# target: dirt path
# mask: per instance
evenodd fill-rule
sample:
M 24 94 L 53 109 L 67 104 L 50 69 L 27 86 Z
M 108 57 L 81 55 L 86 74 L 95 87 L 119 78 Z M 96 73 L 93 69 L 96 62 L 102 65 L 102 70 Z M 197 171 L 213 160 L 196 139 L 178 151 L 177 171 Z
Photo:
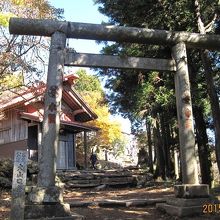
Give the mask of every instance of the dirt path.
M 77 189 L 74 191 L 66 191 L 64 195 L 65 200 L 68 201 L 80 201 L 83 197 L 83 201 L 94 201 L 102 199 L 148 199 L 159 198 L 171 195 L 173 194 L 173 188 L 168 187 L 168 188 L 162 186 L 159 186 L 155 187 L 151 187 L 138 189 L 136 188 L 118 188 L 120 189 L 114 188 L 105 188 L 104 190 L 98 191 L 94 189 Z
M 82 201 L 86 201 L 90 202 L 107 199 L 115 199 L 119 200 L 130 199 L 146 199 L 161 198 L 173 195 L 173 188 L 164 187 L 160 186 L 161 187 L 141 188 L 143 189 L 132 188 L 116 189 L 112 188 L 108 188 L 101 191 L 97 191 L 94 189 L 77 189 L 73 191 L 69 190 L 64 192 L 64 198 L 66 202 Z M 127 220 L 176 220 L 179 218 L 169 216 L 156 210 L 154 206 L 150 206 L 138 208 L 137 207 L 117 208 L 101 208 L 97 206 L 91 206 L 84 208 L 72 208 L 71 211 L 81 215 L 85 217 L 85 220 Z M 1 192 L 0 197 L 0 220 L 6 219 L 9 217 L 10 207 L 10 194 L 5 192 Z M 183 218 L 183 220 L 209 220 L 207 219 L 215 220 L 220 219 L 220 214 L 209 216 L 207 215 Z
M 117 200 L 138 199 L 149 199 L 162 197 L 167 196 L 172 194 L 172 188 L 154 189 L 138 189 L 134 188 L 116 189 L 110 188 L 112 189 L 106 189 L 102 191 L 88 190 L 83 190 L 80 192 L 70 192 L 65 195 L 66 201 L 80 201 L 83 197 L 83 201 L 92 202 L 100 200 L 111 199 Z M 95 206 L 84 208 L 76 208 L 70 209 L 76 213 L 84 216 L 86 220 L 92 220 L 96 219 L 101 220 L 110 220 L 131 219 L 137 220 L 146 219 L 164 219 L 162 215 L 155 210 L 155 207 L 141 208 L 136 208 L 132 207 L 126 208 L 102 208 Z
M 90 202 L 107 199 L 116 199 L 120 200 L 127 199 L 149 199 L 162 198 L 173 195 L 173 188 L 165 188 L 161 186 L 159 187 L 154 187 L 138 189 L 134 188 L 118 189 L 107 189 L 98 192 L 93 190 L 79 190 L 76 192 L 67 192 L 65 195 L 65 200 L 70 202 L 75 201 L 81 201 L 82 197 L 84 201 Z M 170 216 L 164 213 L 162 213 L 156 210 L 155 206 L 150 206 L 139 208 L 135 207 L 119 208 L 101 208 L 97 206 L 92 206 L 84 208 L 72 208 L 71 210 L 76 213 L 84 216 L 86 220 L 95 220 L 93 219 L 101 220 L 132 220 L 176 220 L 180 218 Z M 209 220 L 207 219 L 215 220 L 220 219 L 220 214 L 213 216 L 207 215 L 190 217 L 184 218 L 180 219 L 187 220 Z
M 220 215 L 208 215 L 189 217 L 184 218 L 172 217 L 166 214 L 158 212 L 155 208 L 155 207 L 151 206 L 153 207 L 139 208 L 108 208 L 91 207 L 85 208 L 78 208 L 75 210 L 73 210 L 75 213 L 83 215 L 85 218 L 85 220 L 218 220 L 220 219 Z

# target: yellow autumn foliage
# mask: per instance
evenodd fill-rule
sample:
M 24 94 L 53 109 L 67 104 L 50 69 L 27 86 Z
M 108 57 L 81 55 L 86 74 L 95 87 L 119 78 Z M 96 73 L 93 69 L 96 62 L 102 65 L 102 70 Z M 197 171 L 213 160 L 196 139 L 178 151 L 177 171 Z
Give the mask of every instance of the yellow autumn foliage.
M 52 18 L 54 17 L 55 7 L 51 6 L 49 1 L 47 0 L 1 0 L 0 7 L 0 25 L 7 28 L 10 17 L 14 17 L 33 18 Z
M 115 140 L 118 140 L 122 138 L 121 130 L 121 126 L 119 121 L 110 119 L 110 113 L 107 104 L 103 104 L 103 98 L 102 93 L 99 92 L 101 91 L 89 91 L 91 92 L 86 92 L 82 94 L 84 99 L 92 109 L 97 115 L 98 117 L 99 118 L 91 122 L 89 122 L 90 125 L 98 127 L 100 129 L 97 134 L 97 141 L 99 146 L 110 147 L 112 147 L 111 146 Z
M 7 27 L 9 26 L 9 19 L 12 17 L 17 17 L 17 15 L 13 13 L 9 12 L 8 12 L 2 11 L 4 12 L 0 12 L 0 26 Z M 4 0 L 6 5 L 7 1 L 9 3 L 11 3 L 11 7 L 18 6 L 28 7 L 27 6 L 28 3 L 31 4 L 31 1 L 29 0 L 8 0 L 6 1 Z M 22 14 L 21 15 L 22 17 Z
M 23 83 L 23 78 L 22 74 L 7 74 L 3 77 L 0 77 L 0 93 L 1 95 L 1 91 L 6 90 L 11 88 L 15 88 L 21 86 Z
M 74 87 L 81 95 L 89 106 L 97 115 L 98 119 L 88 122 L 88 124 L 97 127 L 101 129 L 97 133 L 96 138 L 91 141 L 90 146 L 95 145 L 106 148 L 113 148 L 116 143 L 124 138 L 123 137 L 121 131 L 121 125 L 119 121 L 110 119 L 110 115 L 109 108 L 105 101 L 105 96 L 100 82 L 97 76 L 92 75 L 88 74 L 84 69 L 77 70 L 77 74 L 79 77 L 74 86 Z
M 25 5 L 26 1 L 24 0 L 11 0 L 11 2 L 15 5 Z
M 10 17 L 17 17 L 15 15 L 11 13 L 6 13 L 8 12 L 4 13 L 0 12 L 0 26 L 7 27 L 9 26 L 9 21 Z

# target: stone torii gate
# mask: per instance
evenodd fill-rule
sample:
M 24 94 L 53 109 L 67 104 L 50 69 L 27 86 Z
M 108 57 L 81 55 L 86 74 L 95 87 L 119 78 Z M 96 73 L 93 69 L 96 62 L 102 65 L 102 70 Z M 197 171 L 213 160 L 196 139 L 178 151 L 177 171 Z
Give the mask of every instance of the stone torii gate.
M 40 166 L 38 182 L 38 187 L 42 187 L 47 189 L 55 186 L 56 156 L 60 123 L 59 115 L 61 108 L 62 82 L 64 65 L 69 66 L 101 67 L 120 68 L 145 69 L 164 71 L 177 71 L 174 75 L 177 112 L 178 117 L 179 133 L 180 151 L 183 185 L 175 187 L 175 196 L 184 198 L 189 194 L 194 195 L 196 192 L 197 197 L 208 196 L 208 185 L 199 185 L 195 153 L 195 141 L 189 77 L 188 73 L 186 47 L 190 47 L 219 50 L 220 48 L 220 35 L 203 35 L 195 33 L 165 31 L 142 28 L 111 26 L 92 24 L 69 22 L 64 22 L 52 20 L 23 19 L 19 18 L 11 18 L 9 28 L 11 34 L 22 35 L 47 36 L 51 38 L 51 42 L 47 82 L 47 87 L 45 95 L 45 110 L 43 124 L 43 135 L 40 159 Z M 98 40 L 148 44 L 167 45 L 171 47 L 173 60 L 130 57 L 124 58 L 117 56 L 113 56 L 89 54 L 81 54 L 65 50 L 66 38 L 74 38 Z

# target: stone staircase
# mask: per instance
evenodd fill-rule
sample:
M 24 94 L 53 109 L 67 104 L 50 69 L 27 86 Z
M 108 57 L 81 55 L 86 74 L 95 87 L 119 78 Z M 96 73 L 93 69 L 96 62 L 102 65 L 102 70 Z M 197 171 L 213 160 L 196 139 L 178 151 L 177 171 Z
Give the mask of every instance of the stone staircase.
M 112 170 L 83 170 L 60 172 L 59 171 L 58 176 L 63 183 L 64 183 L 66 188 L 80 188 L 99 187 L 112 186 L 110 187 L 118 186 L 116 187 L 125 186 L 136 186 L 141 182 L 147 181 L 151 178 L 150 174 L 146 173 L 145 171 L 124 169 L 114 169 Z

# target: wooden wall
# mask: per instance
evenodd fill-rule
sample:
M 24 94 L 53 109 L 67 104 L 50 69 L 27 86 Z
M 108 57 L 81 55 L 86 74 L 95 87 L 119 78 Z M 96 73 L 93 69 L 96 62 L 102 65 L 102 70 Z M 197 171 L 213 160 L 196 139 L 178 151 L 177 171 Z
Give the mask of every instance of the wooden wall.
M 0 146 L 3 144 L 25 140 L 28 138 L 28 122 L 21 119 L 20 119 L 18 110 L 11 110 L 6 112 L 5 113 L 5 117 L 1 120 L 0 121 Z
M 23 140 L 21 141 L 13 142 L 0 145 L 0 159 L 6 158 L 10 158 L 13 159 L 14 157 L 14 151 L 17 150 L 27 150 L 27 140 Z

